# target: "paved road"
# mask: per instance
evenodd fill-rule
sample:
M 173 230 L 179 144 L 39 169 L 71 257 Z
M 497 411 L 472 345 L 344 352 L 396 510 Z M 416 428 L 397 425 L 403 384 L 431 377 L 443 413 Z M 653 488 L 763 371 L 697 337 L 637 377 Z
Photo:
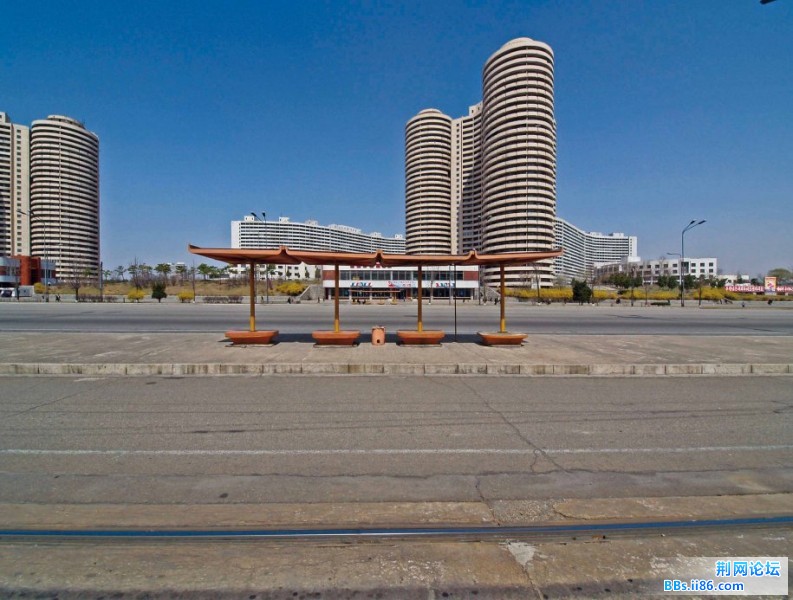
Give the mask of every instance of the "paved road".
M 793 486 L 793 400 L 788 377 L 593 379 L 530 379 L 510 377 L 268 377 L 146 378 L 2 377 L 0 383 L 0 510 L 5 523 L 31 527 L 164 528 L 334 526 L 530 523 L 554 520 L 674 519 L 787 512 Z M 3 542 L 0 546 L 0 597 L 49 597 L 188 598 L 347 598 L 354 595 L 389 598 L 659 597 L 663 579 L 681 576 L 676 566 L 663 567 L 663 556 L 784 556 L 792 541 L 789 528 L 734 530 L 696 535 L 593 539 L 575 536 L 561 543 L 523 540 L 342 542 L 175 542 L 155 541 Z
M 576 305 L 560 306 L 535 306 L 519 303 L 507 305 L 508 329 L 532 334 L 619 335 L 728 335 L 793 336 L 793 307 L 750 308 L 726 307 L 721 308 L 616 306 L 581 307 Z M 154 332 L 219 332 L 248 327 L 248 309 L 247 305 L 137 304 L 15 303 L 0 303 L 0 331 Z M 327 329 L 333 322 L 332 303 L 291 305 L 260 305 L 257 310 L 259 328 L 277 328 L 284 334 L 307 334 L 316 329 Z M 416 304 L 395 305 L 343 305 L 341 312 L 342 327 L 367 331 L 374 325 L 383 325 L 390 331 L 416 328 Z M 457 330 L 461 335 L 498 328 L 499 308 L 495 305 L 457 304 Z M 454 307 L 440 301 L 424 307 L 425 329 L 440 328 L 452 335 L 455 328 Z
M 789 378 L 576 379 L 530 380 L 507 377 L 268 377 L 248 378 L 103 378 L 4 378 L 0 418 L 0 503 L 210 503 L 462 501 L 639 496 L 673 496 L 793 492 L 793 396 Z

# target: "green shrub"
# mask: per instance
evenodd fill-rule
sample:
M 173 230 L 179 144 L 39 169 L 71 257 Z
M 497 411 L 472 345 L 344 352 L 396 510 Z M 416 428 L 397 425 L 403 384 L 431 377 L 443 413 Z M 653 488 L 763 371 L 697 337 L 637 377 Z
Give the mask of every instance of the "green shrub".
M 162 299 L 167 297 L 167 295 L 165 283 L 159 282 L 154 282 L 152 285 L 152 292 L 151 297 L 158 300 L 160 303 Z

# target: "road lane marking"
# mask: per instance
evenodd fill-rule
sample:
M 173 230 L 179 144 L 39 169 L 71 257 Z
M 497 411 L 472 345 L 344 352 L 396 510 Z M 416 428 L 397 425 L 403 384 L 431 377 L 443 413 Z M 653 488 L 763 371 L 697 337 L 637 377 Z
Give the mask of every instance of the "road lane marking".
M 645 453 L 668 454 L 715 452 L 760 452 L 793 450 L 793 445 L 765 445 L 763 446 L 721 446 L 670 448 L 607 448 L 603 449 L 591 448 L 520 448 L 510 449 L 488 448 L 410 449 L 338 449 L 268 450 L 264 449 L 242 450 L 191 450 L 183 449 L 161 450 L 134 450 L 114 449 L 100 450 L 78 449 L 0 449 L 0 456 L 177 456 L 297 456 L 378 455 L 389 456 L 412 455 L 532 455 L 538 452 L 552 455 Z

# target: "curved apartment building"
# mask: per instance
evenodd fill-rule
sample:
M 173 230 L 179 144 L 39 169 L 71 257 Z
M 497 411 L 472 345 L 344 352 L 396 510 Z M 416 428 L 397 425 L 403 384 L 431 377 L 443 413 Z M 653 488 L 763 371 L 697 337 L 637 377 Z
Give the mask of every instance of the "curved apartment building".
M 452 119 L 434 108 L 422 111 L 407 123 L 405 136 L 406 144 L 405 172 L 406 188 L 405 216 L 406 220 L 406 251 L 410 254 L 448 254 L 454 251 L 456 236 L 456 216 L 452 209 Z
M 436 110 L 424 110 L 408 122 L 406 129 L 406 235 L 408 253 L 462 253 L 473 249 L 487 253 L 551 251 L 554 247 L 554 220 L 556 213 L 556 124 L 554 114 L 554 55 L 549 45 L 526 38 L 518 38 L 507 43 L 487 60 L 483 70 L 481 103 L 471 107 L 467 116 L 453 120 Z M 530 267 L 509 267 L 506 272 L 507 286 L 525 286 L 529 282 L 550 286 L 553 282 L 553 261 L 545 261 Z M 486 272 L 486 280 L 495 280 L 495 273 Z
M 488 59 L 483 71 L 482 164 L 482 249 L 487 253 L 548 251 L 553 249 L 556 202 L 556 125 L 554 115 L 553 80 L 554 74 L 553 51 L 545 44 L 525 37 L 508 42 Z M 543 283 L 550 284 L 553 278 L 553 261 L 548 261 L 527 272 L 522 266 L 508 269 L 507 281 L 513 285 L 520 284 L 530 277 L 540 277 Z
M 31 253 L 55 261 L 59 279 L 69 279 L 97 275 L 99 268 L 99 141 L 97 136 L 86 129 L 82 123 L 66 116 L 52 115 L 46 119 L 34 121 L 31 128 L 30 155 L 30 169 Z

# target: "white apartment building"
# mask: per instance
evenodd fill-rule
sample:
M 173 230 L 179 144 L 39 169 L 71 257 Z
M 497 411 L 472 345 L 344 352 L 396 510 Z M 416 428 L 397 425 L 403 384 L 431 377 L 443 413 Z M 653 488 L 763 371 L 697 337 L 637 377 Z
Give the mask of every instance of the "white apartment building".
M 629 262 L 634 263 L 640 260 L 638 256 L 638 238 L 634 236 L 628 236 L 623 233 L 615 233 L 605 234 L 597 232 L 587 232 L 575 226 L 563 219 L 556 217 L 555 222 L 555 246 L 564 248 L 564 252 L 561 256 L 554 259 L 554 271 L 557 277 L 563 279 L 568 283 L 571 279 L 586 280 L 591 278 L 596 264 Z
M 507 43 L 485 62 L 482 79 L 482 102 L 470 108 L 467 116 L 453 119 L 434 109 L 423 110 L 406 124 L 406 233 L 408 253 L 463 253 L 473 249 L 486 253 L 551 251 L 554 247 L 554 219 L 556 212 L 556 123 L 554 115 L 554 55 L 549 45 L 526 38 L 518 38 Z M 551 260 L 537 263 L 537 267 L 506 267 L 507 286 L 519 286 L 538 269 L 542 286 L 553 284 L 553 265 Z M 496 269 L 485 269 L 485 279 L 490 284 L 497 279 Z
M 302 222 L 292 222 L 289 217 L 280 217 L 276 220 L 263 220 L 249 214 L 240 221 L 231 221 L 231 248 L 252 248 L 273 249 L 283 246 L 300 250 L 349 252 L 372 252 L 379 250 L 392 254 L 405 254 L 405 239 L 401 234 L 386 238 L 380 232 L 365 233 L 359 228 L 334 224 L 324 226 L 313 220 Z M 317 267 L 301 264 L 299 265 L 272 265 L 271 277 L 287 279 L 300 279 L 315 278 Z
M 45 119 L 34 121 L 30 131 L 30 254 L 55 261 L 59 278 L 85 277 L 87 272 L 97 277 L 99 270 L 99 141 L 97 135 L 87 130 L 81 122 L 65 116 L 51 115 Z
M 0 112 L 0 256 L 30 255 L 29 205 L 30 201 L 30 131 L 28 127 L 12 123 L 9 116 L 5 112 Z
M 654 285 L 660 276 L 672 276 L 676 278 L 680 278 L 680 260 L 674 257 L 631 262 L 626 260 L 621 262 L 608 264 L 596 263 L 595 267 L 595 277 L 599 279 L 605 278 L 614 273 L 627 273 L 642 277 L 644 284 Z M 683 276 L 691 275 L 697 279 L 718 278 L 718 259 L 714 257 L 698 258 L 686 257 L 682 264 Z
M 407 239 L 406 251 L 411 254 L 452 254 L 456 246 L 456 229 L 452 225 L 457 219 L 451 201 L 452 188 L 452 119 L 434 108 L 422 111 L 406 124 L 406 160 L 405 175 L 406 195 L 405 212 Z

